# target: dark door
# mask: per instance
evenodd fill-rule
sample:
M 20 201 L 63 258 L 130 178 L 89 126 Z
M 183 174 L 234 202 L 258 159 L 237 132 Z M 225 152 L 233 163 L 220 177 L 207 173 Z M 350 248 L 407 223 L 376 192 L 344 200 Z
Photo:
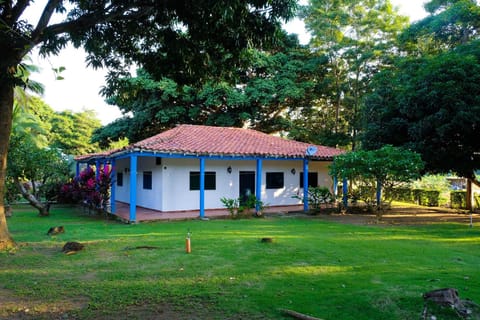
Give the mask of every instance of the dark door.
M 255 171 L 240 171 L 239 174 L 239 193 L 241 201 L 244 202 L 251 194 L 255 195 Z

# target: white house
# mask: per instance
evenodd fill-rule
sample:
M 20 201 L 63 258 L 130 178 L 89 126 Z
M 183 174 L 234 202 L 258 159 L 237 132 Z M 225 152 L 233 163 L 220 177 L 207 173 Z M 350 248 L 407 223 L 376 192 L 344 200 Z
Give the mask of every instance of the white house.
M 298 195 L 306 200 L 308 185 L 325 186 L 333 189 L 334 183 L 328 173 L 328 166 L 336 155 L 342 154 L 341 150 L 284 139 L 248 129 L 191 125 L 180 125 L 172 129 L 131 145 L 122 149 L 77 157 L 77 175 L 81 164 L 95 164 L 97 168 L 108 163 L 112 165 L 112 169 L 111 210 L 115 214 L 115 200 L 130 204 L 130 221 L 136 221 L 136 206 L 162 211 L 200 210 L 200 217 L 204 217 L 205 210 L 223 208 L 221 197 L 236 198 L 250 193 L 255 194 L 257 199 L 271 206 L 299 205 L 301 201 L 291 196 Z M 308 211 L 308 201 L 304 201 L 304 209 Z

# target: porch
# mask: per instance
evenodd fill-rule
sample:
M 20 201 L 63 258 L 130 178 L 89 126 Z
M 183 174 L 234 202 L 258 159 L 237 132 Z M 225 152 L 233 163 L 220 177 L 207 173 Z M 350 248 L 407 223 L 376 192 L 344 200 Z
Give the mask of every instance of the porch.
M 167 220 L 186 220 L 199 218 L 200 214 L 200 210 L 184 211 L 159 211 L 136 206 L 136 222 L 142 222 Z M 303 205 L 292 205 L 290 206 L 274 206 L 265 208 L 263 212 L 269 214 L 273 214 L 277 213 L 282 214 L 298 211 L 303 211 Z M 115 215 L 125 221 L 129 221 L 130 215 L 130 207 L 128 203 L 120 202 L 116 201 L 115 205 L 116 207 L 116 211 Z M 213 218 L 223 218 L 231 216 L 227 209 L 213 209 L 211 210 L 205 210 L 205 217 L 210 219 Z

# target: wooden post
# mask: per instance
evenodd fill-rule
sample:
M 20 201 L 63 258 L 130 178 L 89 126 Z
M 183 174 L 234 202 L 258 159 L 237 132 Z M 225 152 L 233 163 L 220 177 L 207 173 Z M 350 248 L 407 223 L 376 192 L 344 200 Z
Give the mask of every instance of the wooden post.
M 187 237 L 186 240 L 186 253 L 191 253 L 191 242 L 190 238 Z

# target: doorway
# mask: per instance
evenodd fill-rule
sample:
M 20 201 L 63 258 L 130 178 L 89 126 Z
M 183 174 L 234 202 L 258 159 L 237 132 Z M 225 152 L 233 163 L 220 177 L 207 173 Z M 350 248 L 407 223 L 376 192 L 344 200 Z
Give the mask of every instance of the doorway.
M 255 171 L 240 171 L 239 174 L 239 194 L 240 202 L 243 203 L 247 200 L 250 195 L 255 195 Z

